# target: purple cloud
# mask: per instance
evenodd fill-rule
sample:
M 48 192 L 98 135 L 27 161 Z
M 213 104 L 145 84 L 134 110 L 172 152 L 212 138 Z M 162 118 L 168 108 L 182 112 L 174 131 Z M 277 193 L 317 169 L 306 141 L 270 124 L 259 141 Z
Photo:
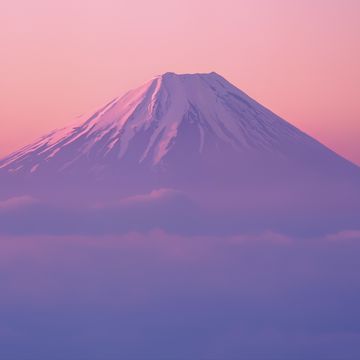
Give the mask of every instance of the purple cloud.
M 4 200 L 0 201 L 0 211 L 17 209 L 20 208 L 35 204 L 39 201 L 38 200 L 30 196 L 25 195 L 23 196 L 14 197 Z
M 360 295 L 358 282 L 360 238 L 355 236 L 346 241 L 330 241 L 328 236 L 304 240 L 275 233 L 239 234 L 228 236 L 183 236 L 158 230 L 107 236 L 66 236 L 0 237 L 0 319 L 0 357 L 5 359 L 33 359 L 46 360 L 54 355 L 71 360 L 82 358 L 115 360 L 120 358 L 139 359 L 179 358 L 189 360 L 196 358 L 213 359 L 244 358 L 254 360 L 288 359 L 297 354 L 299 359 L 313 358 L 357 360 L 360 355 L 360 314 L 358 310 Z

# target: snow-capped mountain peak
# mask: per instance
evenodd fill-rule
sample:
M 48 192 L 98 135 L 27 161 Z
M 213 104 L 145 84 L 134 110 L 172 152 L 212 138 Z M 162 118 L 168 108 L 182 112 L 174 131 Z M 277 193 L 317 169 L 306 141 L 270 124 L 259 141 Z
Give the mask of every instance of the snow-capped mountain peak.
M 0 190 L 0 197 L 29 195 L 33 197 L 62 202 L 70 201 L 92 203 L 111 200 L 115 197 L 126 197 L 149 193 L 158 189 L 171 189 L 202 202 L 222 202 L 252 204 L 255 199 L 272 204 L 272 196 L 294 196 L 301 201 L 311 192 L 314 198 L 327 188 L 350 187 L 358 187 L 360 172 L 358 168 L 262 106 L 216 73 L 179 75 L 172 73 L 166 73 L 152 79 L 141 86 L 113 100 L 93 113 L 79 118 L 71 125 L 52 132 L 0 161 L 0 179 L 3 186 Z M 304 184 L 309 185 L 305 191 Z
M 197 152 L 202 153 L 204 147 L 213 144 L 227 144 L 237 151 L 252 148 L 278 152 L 283 141 L 291 141 L 298 138 L 307 138 L 304 134 L 266 109 L 214 72 L 206 74 L 189 74 L 179 75 L 169 72 L 156 77 L 121 97 L 116 98 L 90 116 L 82 117 L 70 126 L 52 132 L 7 158 L 0 166 L 13 171 L 25 170 L 35 172 L 45 163 L 60 156 L 70 147 L 74 150 L 73 156 L 58 167 L 63 170 L 81 158 L 96 155 L 97 159 L 113 156 L 120 160 L 126 156 L 132 144 L 142 135 L 142 144 L 136 154 L 138 163 L 148 162 L 154 165 L 159 164 L 175 144 L 181 128 L 186 122 L 190 123 L 198 138 L 196 148 Z M 31 155 L 33 161 L 23 161 Z

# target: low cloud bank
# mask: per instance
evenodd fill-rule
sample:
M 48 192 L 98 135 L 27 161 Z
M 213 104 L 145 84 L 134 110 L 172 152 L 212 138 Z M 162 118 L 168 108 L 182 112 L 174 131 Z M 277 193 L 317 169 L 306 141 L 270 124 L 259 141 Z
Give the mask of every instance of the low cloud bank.
M 308 239 L 301 239 L 273 232 L 266 232 L 249 235 L 240 233 L 229 236 L 189 236 L 170 234 L 161 229 L 147 232 L 133 232 L 121 235 L 93 236 L 0 236 L 0 319 L 0 357 L 6 359 L 30 359 L 45 360 L 52 358 L 75 360 L 84 358 L 113 360 L 122 358 L 131 359 L 224 359 L 245 358 L 250 360 L 295 359 L 313 358 L 354 360 L 360 358 L 360 314 L 359 310 L 360 236 L 359 232 L 349 231 Z
M 181 192 L 170 189 L 159 189 L 147 194 L 139 195 L 104 204 L 98 204 L 92 207 L 62 207 L 27 196 L 23 196 L 9 199 L 0 202 L 0 234 L 7 235 L 85 235 L 89 236 L 125 234 L 129 232 L 147 232 L 154 229 L 160 229 L 173 234 L 192 236 L 197 235 L 232 235 L 240 233 L 257 233 L 267 231 L 286 234 L 298 237 L 310 238 L 316 236 L 332 234 L 350 229 L 356 231 L 360 230 L 360 219 L 355 212 L 350 214 L 318 212 L 313 213 L 308 209 L 298 209 L 298 211 L 286 211 L 278 212 L 276 208 L 267 210 L 261 208 L 240 208 L 224 209 L 220 207 L 212 210 L 200 206 L 186 195 Z

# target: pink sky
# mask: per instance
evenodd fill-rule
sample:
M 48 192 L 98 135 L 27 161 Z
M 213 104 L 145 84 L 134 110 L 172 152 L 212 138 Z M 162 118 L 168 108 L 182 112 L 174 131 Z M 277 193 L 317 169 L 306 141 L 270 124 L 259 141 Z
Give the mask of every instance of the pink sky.
M 5 2 L 0 13 L 0 43 L 1 47 L 0 68 L 0 116 L 1 122 L 0 155 L 4 155 L 49 130 L 66 124 L 78 115 L 91 109 L 163 72 L 205 72 L 216 71 L 270 109 L 346 157 L 360 164 L 360 40 L 360 2 L 356 0 L 304 0 L 296 2 L 285 0 L 154 0 L 150 1 L 88 0 L 65 0 L 56 2 L 45 0 L 15 0 Z

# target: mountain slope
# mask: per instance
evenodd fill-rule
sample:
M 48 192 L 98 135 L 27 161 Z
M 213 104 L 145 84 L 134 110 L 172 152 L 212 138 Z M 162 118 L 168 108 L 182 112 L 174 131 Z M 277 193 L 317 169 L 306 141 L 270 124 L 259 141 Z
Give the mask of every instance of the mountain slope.
M 303 146 L 310 147 L 316 145 L 313 140 L 248 97 L 217 74 L 178 75 L 167 73 L 154 79 L 120 98 L 115 99 L 87 119 L 81 119 L 73 125 L 53 132 L 10 156 L 2 162 L 1 167 L 14 172 L 21 171 L 36 172 L 47 163 L 59 158 L 69 146 L 75 147 L 74 157 L 68 161 L 64 159 L 59 171 L 67 168 L 83 157 L 94 158 L 96 163 L 112 156 L 119 160 L 124 159 L 131 150 L 131 143 L 141 136 L 145 138 L 140 150 L 133 160 L 139 163 L 149 162 L 153 165 L 159 164 L 173 147 L 181 125 L 187 122 L 194 124 L 198 139 L 194 150 L 202 154 L 205 145 L 224 144 L 229 146 L 235 151 L 259 150 L 269 152 L 279 152 L 286 156 L 289 144 L 299 143 Z
M 339 156 L 256 102 L 216 73 L 179 75 L 166 73 L 114 100 L 90 116 L 79 119 L 73 125 L 54 131 L 22 149 L 12 154 L 0 162 L 0 172 L 5 184 L 2 196 L 19 193 L 34 194 L 38 197 L 68 198 L 62 194 L 68 192 L 68 197 L 99 200 L 134 195 L 162 188 L 178 189 L 198 198 L 203 193 L 202 200 L 217 198 L 216 203 L 222 199 L 233 199 L 251 202 L 255 198 L 268 199 L 268 204 L 273 203 L 275 194 L 280 193 L 288 197 L 302 199 L 305 194 L 314 198 L 321 189 L 338 192 L 345 187 L 353 189 L 359 184 L 359 168 Z

